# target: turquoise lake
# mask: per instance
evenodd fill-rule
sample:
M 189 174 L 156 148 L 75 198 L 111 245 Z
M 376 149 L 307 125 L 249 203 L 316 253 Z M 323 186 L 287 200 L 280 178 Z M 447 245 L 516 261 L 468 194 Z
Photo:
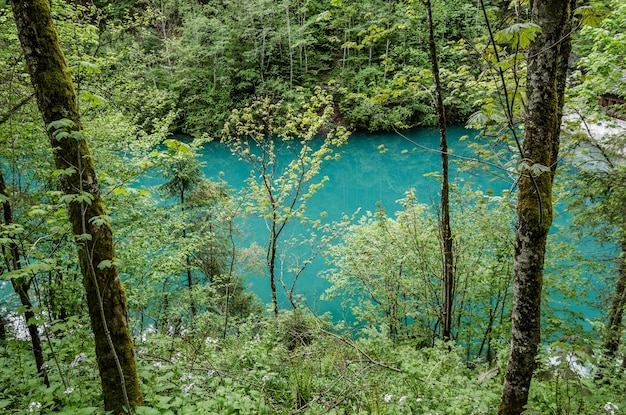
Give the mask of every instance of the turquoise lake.
M 440 180 L 429 174 L 441 171 L 441 160 L 439 150 L 439 131 L 435 128 L 420 128 L 403 133 L 410 141 L 394 133 L 374 134 L 356 133 L 351 136 L 348 143 L 340 149 L 341 159 L 329 163 L 320 174 L 330 178 L 325 184 L 309 201 L 308 216 L 317 219 L 323 211 L 326 221 L 338 220 L 342 214 L 350 215 L 360 208 L 362 213 L 376 210 L 380 204 L 390 216 L 401 207 L 396 201 L 404 197 L 407 190 L 414 188 L 419 202 L 430 205 L 438 203 L 440 190 Z M 202 152 L 205 164 L 203 168 L 206 177 L 215 179 L 221 177 L 234 189 L 241 189 L 250 174 L 250 167 L 232 155 L 226 146 L 217 142 L 207 144 Z M 324 258 L 317 258 L 305 271 L 298 281 L 296 292 L 305 297 L 309 306 L 318 313 L 331 312 L 335 318 L 350 317 L 343 315 L 339 300 L 332 302 L 319 299 L 328 286 L 328 282 L 317 274 L 324 269 Z M 460 172 L 455 157 L 450 156 L 450 181 L 460 180 L 475 183 L 476 188 L 498 194 L 503 190 L 510 190 L 512 183 L 483 172 Z M 469 136 L 470 141 L 477 133 L 458 126 L 453 126 L 448 129 L 449 146 L 453 155 L 474 156 L 466 141 L 459 141 L 460 136 Z M 267 230 L 262 219 L 246 220 L 243 231 L 247 238 L 246 245 L 254 241 L 264 247 L 267 240 Z M 271 302 L 271 297 L 268 277 L 250 277 L 247 283 L 266 305 Z M 301 230 L 296 223 L 287 228 L 283 240 L 299 236 Z M 290 308 L 280 285 L 278 291 L 281 308 Z
M 404 132 L 408 140 L 394 133 L 376 134 L 355 133 L 351 136 L 347 145 L 340 149 L 341 160 L 329 163 L 320 174 L 330 177 L 324 187 L 315 194 L 309 202 L 308 217 L 318 218 L 322 212 L 328 213 L 324 217 L 325 221 L 338 220 L 343 213 L 350 215 L 359 209 L 363 212 L 376 210 L 380 204 L 390 216 L 401 207 L 395 202 L 404 197 L 406 191 L 411 188 L 415 189 L 418 202 L 430 205 L 437 204 L 439 199 L 440 181 L 430 173 L 440 172 L 439 133 L 436 128 L 421 128 Z M 476 137 L 476 132 L 452 125 L 448 130 L 448 137 L 451 153 L 450 182 L 472 183 L 474 188 L 497 195 L 512 188 L 512 182 L 481 171 L 459 171 L 456 156 L 473 157 L 473 153 L 467 144 Z M 207 178 L 222 178 L 235 190 L 243 188 L 252 168 L 231 154 L 226 146 L 218 142 L 206 144 L 202 152 L 203 170 Z M 325 268 L 323 258 L 318 257 L 300 277 L 295 292 L 305 297 L 307 304 L 317 313 L 331 312 L 335 319 L 349 318 L 340 307 L 340 301 L 323 301 L 319 299 L 328 286 L 328 282 L 317 274 Z M 242 225 L 243 247 L 255 242 L 264 248 L 268 234 L 262 218 L 248 218 Z M 247 284 L 260 298 L 265 305 L 271 302 L 269 278 L 263 275 L 249 277 Z M 7 301 L 16 302 L 9 282 L 0 281 L 0 308 L 4 308 Z M 283 240 L 299 236 L 302 229 L 295 223 L 286 229 Z M 157 184 L 161 181 L 154 177 L 146 177 L 141 180 L 140 186 L 149 186 Z M 278 291 L 281 309 L 290 308 L 280 285 Z M 557 216 L 555 221 L 564 224 L 567 218 Z M 594 310 L 584 310 L 587 315 L 598 315 Z M 289 251 L 293 258 L 299 255 L 297 251 Z M 461 141 L 461 136 L 469 136 L 469 140 Z

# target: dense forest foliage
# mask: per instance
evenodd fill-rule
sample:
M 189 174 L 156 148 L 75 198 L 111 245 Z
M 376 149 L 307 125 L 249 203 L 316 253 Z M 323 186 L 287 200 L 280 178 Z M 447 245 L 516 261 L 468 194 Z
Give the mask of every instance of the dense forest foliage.
M 569 1 L 363 0 L 140 0 L 136 1 L 0 0 L 0 201 L 2 205 L 0 299 L 0 410 L 8 414 L 45 413 L 85 414 L 494 414 L 617 414 L 626 410 L 626 382 L 622 316 L 626 301 L 626 211 L 625 115 L 626 5 L 620 0 Z M 443 122 L 468 126 L 467 144 L 475 156 L 455 159 L 461 170 L 484 170 L 511 183 L 510 191 L 494 195 L 461 182 L 450 182 L 450 199 L 423 205 L 409 188 L 395 213 L 380 209 L 331 219 L 310 215 L 328 163 L 341 163 L 340 153 L 353 131 L 405 133 L 409 129 Z M 223 180 L 203 176 L 201 149 L 212 141 L 220 141 L 252 171 L 244 189 L 236 192 Z M 300 278 L 314 260 L 323 260 L 329 288 L 320 299 L 299 296 Z M 534 294 L 524 297 L 521 274 L 527 246 L 539 247 Z M 524 335 L 518 309 L 536 309 L 535 331 L 523 360 L 517 360 L 515 346 Z M 350 320 L 315 313 L 311 303 L 340 298 Z M 249 279 L 258 277 L 271 287 L 272 303 L 265 305 L 247 288 Z M 515 385 L 514 365 L 528 361 L 530 388 Z M 253 244 L 246 237 L 246 221 L 257 219 L 268 225 Z M 548 27 L 542 5 L 563 11 L 562 20 Z M 538 228 L 546 248 L 522 232 L 529 221 Z M 444 236 L 441 205 L 449 206 L 451 236 Z M 137 183 L 149 173 L 159 184 L 148 188 Z M 524 396 L 514 408 L 507 387 Z M 286 237 L 291 227 L 301 229 L 299 238 Z M 43 64 L 48 51 L 63 53 Z M 552 128 L 543 136 L 540 121 Z M 446 184 L 446 173 L 432 177 Z M 560 217 L 549 236 L 553 216 Z

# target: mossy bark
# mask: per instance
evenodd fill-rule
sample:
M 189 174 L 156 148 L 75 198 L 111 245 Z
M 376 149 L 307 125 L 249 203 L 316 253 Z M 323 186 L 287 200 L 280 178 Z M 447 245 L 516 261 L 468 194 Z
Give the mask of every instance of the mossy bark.
M 512 338 L 501 400 L 498 411 L 499 415 L 517 415 L 523 412 L 528 400 L 528 394 L 533 373 L 536 367 L 536 356 L 541 337 L 540 324 L 541 300 L 546 242 L 553 218 L 552 185 L 558 162 L 561 120 L 563 107 L 567 62 L 571 49 L 569 34 L 574 0 L 537 0 L 532 3 L 531 20 L 543 30 L 530 46 L 528 52 L 527 93 L 527 111 L 522 149 L 522 160 L 527 167 L 523 169 L 518 184 L 517 222 L 514 261 L 514 292 L 512 316 Z
M 609 315 L 609 320 L 605 342 L 606 351 L 609 356 L 615 356 L 618 350 L 623 326 L 623 314 L 626 303 L 626 240 L 621 245 L 621 250 L 619 272 L 611 304 L 611 309 Z
M 69 120 L 73 123 L 64 129 L 72 135 L 57 136 L 58 130 L 49 127 L 48 132 L 53 151 L 56 168 L 70 172 L 59 176 L 59 188 L 67 195 L 89 195 L 91 202 L 74 201 L 68 202 L 68 212 L 77 243 L 79 259 L 96 346 L 96 353 L 103 391 L 105 409 L 117 414 L 126 412 L 125 406 L 135 407 L 142 404 L 143 398 L 139 388 L 134 356 L 134 350 L 129 329 L 125 294 L 115 266 L 101 267 L 102 261 L 115 259 L 111 226 L 107 223 L 95 222 L 91 219 L 104 216 L 105 212 L 95 171 L 94 164 L 84 137 L 80 134 L 81 128 L 76 95 L 50 14 L 48 0 L 11 0 L 20 40 L 40 111 L 47 127 L 54 121 Z

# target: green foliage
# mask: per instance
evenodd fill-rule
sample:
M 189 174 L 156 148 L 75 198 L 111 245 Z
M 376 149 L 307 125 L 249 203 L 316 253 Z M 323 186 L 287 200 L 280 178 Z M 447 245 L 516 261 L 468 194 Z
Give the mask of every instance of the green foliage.
M 425 47 L 424 18 L 419 2 L 308 0 L 280 2 L 121 2 L 100 9 L 55 1 L 52 8 L 79 96 L 83 119 L 109 212 L 89 220 L 95 224 L 113 223 L 117 255 L 99 266 L 118 266 L 126 286 L 146 406 L 137 408 L 137 414 L 315 414 L 494 413 L 503 381 L 497 370 L 506 357 L 510 300 L 512 210 L 509 196 L 496 197 L 461 187 L 455 195 L 455 253 L 457 257 L 456 346 L 438 344 L 441 260 L 435 216 L 409 193 L 397 213 L 369 212 L 348 229 L 340 244 L 330 245 L 350 221 L 326 225 L 305 213 L 316 191 L 324 184 L 323 165 L 335 160 L 348 135 L 335 122 L 375 131 L 433 123 L 431 84 Z M 0 342 L 0 411 L 10 413 L 101 414 L 101 393 L 71 232 L 63 202 L 90 202 L 84 193 L 62 197 L 53 185 L 60 177 L 79 173 L 75 169 L 53 170 L 45 129 L 41 127 L 9 10 L 3 2 L 0 13 L 0 158 L 9 194 L 0 198 L 13 207 L 15 224 L 1 226 L 0 243 L 5 251 L 15 241 L 26 254 L 19 269 L 8 273 L 3 262 L 1 278 L 32 284 L 34 321 L 42 331 L 51 387 L 42 386 L 28 344 L 20 328 L 9 327 L 7 341 Z M 499 177 L 515 177 L 520 167 L 542 173 L 546 166 L 521 162 L 513 156 L 525 91 L 523 50 L 538 32 L 538 27 L 514 20 L 502 24 L 493 45 L 483 34 L 473 2 L 436 1 L 433 5 L 450 121 L 464 120 L 496 139 L 483 146 L 472 141 L 480 160 L 463 168 L 497 168 Z M 546 270 L 543 334 L 549 340 L 565 339 L 545 350 L 531 393 L 529 413 L 615 413 L 626 404 L 614 391 L 625 389 L 621 370 L 590 337 L 603 332 L 602 324 L 595 322 L 591 333 L 582 332 L 578 307 L 598 288 L 586 275 L 604 276 L 608 271 L 582 257 L 564 235 L 572 230 L 565 228 L 551 238 Z M 245 275 L 261 274 L 261 248 L 242 246 L 238 220 L 245 211 L 271 223 L 294 226 L 303 235 L 292 239 L 271 233 L 283 265 L 277 279 L 292 296 L 299 274 L 322 249 L 330 249 L 328 297 L 342 297 L 359 324 L 355 327 L 332 326 L 331 318 L 311 316 L 295 294 L 291 299 L 298 309 L 268 319 L 245 285 Z M 624 141 L 616 137 L 581 156 L 586 166 L 564 190 L 581 233 L 610 243 L 623 236 L 623 166 L 616 162 Z M 592 121 L 604 116 L 592 114 L 598 94 L 609 91 L 622 92 L 624 6 L 612 0 L 610 19 L 586 6 L 578 11 L 585 24 L 578 47 L 581 59 L 572 102 Z M 204 179 L 199 158 L 202 140 L 173 140 L 168 134 L 179 129 L 200 136 L 217 136 L 225 123 L 224 140 L 256 170 L 243 197 L 236 197 L 224 182 Z M 24 311 L 13 294 L 0 307 L 4 321 L 21 321 Z M 147 172 L 165 182 L 160 187 L 138 188 L 137 178 Z M 61 120 L 51 125 L 58 139 L 72 138 L 72 126 Z M 313 249 L 290 265 L 288 250 L 301 243 Z M 502 73 L 509 92 L 501 94 L 492 81 Z M 189 268 L 195 284 L 189 291 L 181 275 Z M 188 312 L 192 302 L 199 309 L 195 317 Z M 578 371 L 577 362 L 592 374 Z
M 324 296 L 328 298 L 342 297 L 359 324 L 384 330 L 390 338 L 414 338 L 422 344 L 433 344 L 439 330 L 441 295 L 441 259 L 436 218 L 426 206 L 417 203 L 412 191 L 402 202 L 402 208 L 392 219 L 381 209 L 375 213 L 369 212 L 347 231 L 342 244 L 330 247 L 331 267 L 325 274 L 333 285 Z M 507 292 L 511 277 L 512 250 L 510 244 L 512 227 L 507 225 L 511 207 L 506 198 L 490 196 L 465 188 L 466 193 L 453 203 L 459 207 L 459 213 L 453 219 L 456 229 L 464 229 L 455 238 L 456 271 L 458 276 L 455 320 L 459 328 L 454 337 L 466 343 L 467 356 L 492 358 L 491 342 L 505 332 L 503 324 L 510 299 Z M 485 211 L 490 211 L 490 218 L 482 216 Z
M 312 96 L 302 96 L 296 107 L 280 102 L 275 104 L 268 98 L 256 101 L 246 108 L 233 111 L 222 132 L 222 140 L 239 159 L 244 161 L 252 168 L 243 197 L 246 213 L 258 214 L 266 222 L 268 230 L 266 249 L 266 262 L 270 283 L 274 313 L 278 315 L 277 283 L 281 284 L 292 307 L 296 309 L 295 292 L 296 283 L 301 273 L 330 240 L 329 235 L 318 237 L 314 230 L 322 224 L 307 219 L 306 211 L 309 201 L 329 177 L 319 175 L 326 163 L 340 159 L 337 149 L 346 143 L 349 134 L 343 127 L 333 128 L 331 118 L 334 109 L 332 97 L 318 87 Z M 283 276 L 283 267 L 278 263 L 286 257 L 286 246 L 283 242 L 285 228 L 294 220 L 311 227 L 303 242 L 313 247 L 308 257 L 297 260 L 296 264 L 287 263 L 287 275 Z

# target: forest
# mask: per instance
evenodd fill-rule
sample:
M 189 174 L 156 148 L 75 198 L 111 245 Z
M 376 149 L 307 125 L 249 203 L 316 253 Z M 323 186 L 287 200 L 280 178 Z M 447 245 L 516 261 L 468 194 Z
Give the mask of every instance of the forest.
M 0 412 L 8 414 L 272 414 L 611 415 L 626 413 L 626 365 L 623 315 L 626 299 L 626 3 L 622 0 L 118 0 L 0 0 L 0 247 Z M 342 149 L 364 134 L 386 133 L 405 138 L 408 146 L 421 146 L 408 135 L 425 127 L 437 128 L 439 170 L 429 174 L 438 191 L 427 204 L 409 187 L 394 209 L 381 205 L 354 212 L 318 212 L 329 165 L 342 166 Z M 211 145 L 221 145 L 250 172 L 242 190 L 202 171 L 212 160 Z M 450 177 L 450 169 L 484 173 L 511 184 L 501 193 L 483 191 Z M 329 286 L 318 299 L 301 295 L 312 263 L 324 264 L 319 275 Z M 460 143 L 471 156 L 459 156 L 449 149 L 451 127 L 465 127 Z M 319 301 L 340 303 L 342 315 L 317 312 Z M 269 301 L 263 302 L 251 287 L 251 280 L 267 288 Z M 262 223 L 251 242 L 250 222 Z

